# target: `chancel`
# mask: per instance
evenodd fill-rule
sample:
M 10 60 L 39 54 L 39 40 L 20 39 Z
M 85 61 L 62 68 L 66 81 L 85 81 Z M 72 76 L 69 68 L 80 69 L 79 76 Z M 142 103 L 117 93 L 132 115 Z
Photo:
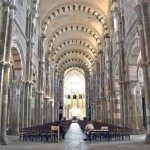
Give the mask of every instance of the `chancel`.
M 28 145 L 26 142 L 32 141 L 32 143 L 41 141 L 60 142 L 61 138 L 57 124 L 59 120 L 60 126 L 63 126 L 66 135 L 70 133 L 76 133 L 76 129 L 80 126 L 83 131 L 87 120 L 93 121 L 94 127 L 99 128 L 103 125 L 108 127 L 107 135 L 102 133 L 101 129 L 97 129 L 97 135 L 92 135 L 93 141 L 99 139 L 111 141 L 123 140 L 127 139 L 132 140 L 129 135 L 137 135 L 140 137 L 144 135 L 144 143 L 150 143 L 150 0 L 0 0 L 0 141 L 1 145 L 13 145 L 12 149 L 19 149 L 13 146 Z M 80 139 L 78 142 L 81 150 L 83 144 Z M 51 127 L 58 130 L 51 133 Z M 66 136 L 67 143 L 74 140 L 69 140 Z M 54 147 L 58 149 L 64 146 Z M 70 149 L 70 144 L 66 149 Z M 71 139 L 76 137 L 72 135 Z M 77 130 L 82 134 L 81 130 Z M 136 140 L 140 140 L 137 136 Z M 20 139 L 20 143 L 16 139 Z M 0 146 L 2 150 L 4 146 Z

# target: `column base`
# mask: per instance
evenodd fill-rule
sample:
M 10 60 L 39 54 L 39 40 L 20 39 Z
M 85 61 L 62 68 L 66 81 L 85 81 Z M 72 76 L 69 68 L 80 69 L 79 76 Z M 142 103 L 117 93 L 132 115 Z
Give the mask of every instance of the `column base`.
M 145 138 L 145 142 L 146 144 L 150 144 L 150 134 L 147 134 Z
M 144 128 L 142 129 L 133 129 L 131 134 L 136 135 L 146 134 L 146 130 Z
M 2 146 L 3 145 L 7 145 L 8 144 L 8 140 L 7 137 L 2 138 L 2 136 L 0 140 Z

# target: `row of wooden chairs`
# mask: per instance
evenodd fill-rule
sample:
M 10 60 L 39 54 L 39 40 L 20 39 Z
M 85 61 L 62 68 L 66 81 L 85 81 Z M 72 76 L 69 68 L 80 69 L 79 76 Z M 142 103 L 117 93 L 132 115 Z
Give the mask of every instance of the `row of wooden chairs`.
M 53 123 L 49 123 L 41 125 L 31 127 L 21 128 L 20 129 L 19 136 L 19 140 L 21 140 L 28 141 L 26 140 L 33 141 L 56 141 L 57 138 L 58 143 L 60 138 L 61 138 L 61 134 L 59 130 L 59 127 L 56 122 Z M 67 129 L 70 127 L 71 121 L 69 120 L 65 120 L 67 121 L 61 121 L 60 124 L 65 130 L 66 133 Z
M 131 129 L 127 127 L 118 126 L 110 124 L 103 123 L 99 122 L 93 121 L 94 129 L 102 129 L 103 127 L 107 127 L 108 131 L 109 129 L 109 134 L 103 135 L 105 134 L 97 135 L 95 135 L 95 138 L 99 136 L 101 136 L 98 138 L 102 139 L 105 139 L 110 138 L 108 139 L 112 141 L 113 140 L 117 141 L 115 140 L 130 140 Z M 88 122 L 87 120 L 79 120 L 78 122 L 82 130 L 84 131 L 85 127 Z M 109 135 L 109 138 L 108 136 Z

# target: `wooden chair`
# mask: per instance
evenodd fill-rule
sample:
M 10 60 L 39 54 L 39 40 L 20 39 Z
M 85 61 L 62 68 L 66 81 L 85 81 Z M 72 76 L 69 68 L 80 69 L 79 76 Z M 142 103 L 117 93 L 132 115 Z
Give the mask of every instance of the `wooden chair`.
M 101 133 L 100 136 L 100 140 L 103 140 L 101 139 L 105 140 L 109 138 L 108 136 L 108 132 L 104 132 L 108 130 L 108 126 L 101 126 L 101 130 L 105 131 Z
M 108 126 L 101 126 L 101 130 L 108 130 Z
M 51 141 L 53 141 L 57 138 L 57 142 L 59 142 L 60 136 L 59 126 L 53 126 L 52 124 L 51 129 L 50 135 L 51 137 Z M 54 137 L 54 140 L 53 139 Z

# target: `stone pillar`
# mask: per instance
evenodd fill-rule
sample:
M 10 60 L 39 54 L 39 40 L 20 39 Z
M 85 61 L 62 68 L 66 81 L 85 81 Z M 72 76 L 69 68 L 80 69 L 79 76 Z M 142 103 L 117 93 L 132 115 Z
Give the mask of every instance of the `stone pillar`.
M 0 38 L 1 37 L 0 41 L 1 39 L 0 47 L 1 51 L 0 49 L 0 113 L 2 110 L 2 100 L 3 88 L 4 72 L 5 62 L 6 48 L 7 40 L 8 32 L 9 20 L 10 10 L 9 6 L 10 4 L 9 2 L 5 2 L 5 1 L 2 3 L 3 7 L 2 22 L 2 29 L 0 34 L 1 34 Z M 0 114 L 0 140 L 1 138 L 1 112 Z
M 120 93 L 118 92 L 116 92 L 116 97 L 114 97 L 114 125 L 121 125 L 121 119 L 120 106 Z
M 29 98 L 28 100 L 29 96 L 29 81 L 25 81 L 25 89 L 24 93 L 25 91 L 24 105 L 24 127 L 28 127 L 28 107 L 29 103 L 28 105 L 29 102 Z
M 129 109 L 130 107 L 129 112 L 129 127 L 130 127 L 134 130 L 131 132 L 136 132 L 137 129 L 138 131 L 138 123 L 137 116 L 138 118 L 137 114 L 138 116 L 137 111 L 137 105 L 136 101 L 137 101 L 135 90 L 137 82 L 135 79 L 135 81 L 133 80 L 134 81 L 129 81 L 130 87 L 129 86 L 130 94 L 131 94 L 129 100 L 130 98 Z
M 99 56 L 96 63 L 96 93 L 95 106 L 95 118 L 96 120 L 100 120 L 99 116 L 99 112 L 100 113 L 98 109 L 99 107 L 100 100 L 99 97 L 100 99 L 99 94 L 99 86 L 100 82 L 99 79 L 100 81 L 99 76 L 100 71 L 99 68 L 100 70 L 99 63 Z
M 47 122 L 50 122 L 51 120 L 51 115 L 52 115 L 50 111 L 51 111 L 51 101 L 50 103 L 51 97 L 51 63 L 50 59 L 51 55 L 51 52 L 48 52 L 48 58 L 47 62 L 48 60 L 47 69 L 46 78 L 47 82 L 45 83 L 49 83 L 45 86 L 47 86 L 46 94 L 47 98 L 47 114 L 46 119 L 47 117 Z
M 53 105 L 52 107 L 53 103 L 50 99 L 49 104 L 49 112 L 50 118 L 49 119 L 52 123 L 53 121 L 53 114 L 52 109 Z
M 13 83 L 14 83 L 16 87 L 16 93 L 17 101 L 17 105 L 16 109 L 17 107 L 16 114 L 16 124 L 15 133 L 19 134 L 20 122 L 21 119 L 20 114 L 20 107 L 21 109 L 20 105 L 21 107 L 20 102 L 20 91 L 21 85 L 21 81 L 14 80 Z
M 143 1 L 141 3 L 141 12 L 143 17 L 142 17 L 144 34 L 145 44 L 147 59 L 146 65 L 147 65 L 148 72 L 149 86 L 147 90 L 148 90 L 149 96 L 148 94 L 149 98 L 147 99 L 146 100 L 146 107 L 147 123 L 147 134 L 145 140 L 146 143 L 150 143 L 150 99 L 149 101 L 150 97 L 150 23 L 149 12 L 150 2 L 147 0 Z M 145 87 L 145 84 L 144 85 Z
M 142 19 L 143 19 L 141 7 L 143 3 L 142 1 L 139 5 L 137 5 L 135 9 L 137 14 L 138 27 L 140 42 L 141 53 L 142 61 L 143 74 L 144 80 L 145 97 L 146 107 L 147 123 L 147 134 L 145 140 L 146 143 L 150 143 L 150 100 L 149 102 L 150 98 L 150 87 L 149 85 L 148 70 L 146 62 L 147 63 L 146 47 L 146 42 L 144 38 L 144 29 Z
M 123 38 L 123 29 L 124 25 L 123 27 L 122 16 L 122 12 L 119 8 L 118 4 L 116 4 L 116 10 L 115 8 L 113 12 L 114 14 L 115 30 L 116 34 L 117 46 L 117 50 L 119 53 L 119 72 L 120 88 L 120 98 L 121 102 L 120 100 L 121 108 L 121 125 L 123 126 L 127 126 L 128 124 L 128 107 L 127 90 L 126 78 L 125 61 L 125 57 Z M 118 2 L 113 2 L 116 3 Z
M 20 107 L 21 111 L 21 118 L 20 116 L 21 122 L 21 128 L 24 128 L 24 101 L 25 87 L 25 83 L 26 82 L 22 81 L 21 92 L 21 97 L 20 101 L 21 105 Z
M 31 115 L 32 117 L 31 112 L 31 104 L 33 100 L 32 97 L 32 88 L 33 82 L 30 82 L 29 85 L 29 91 L 28 104 L 28 125 L 30 128 L 31 124 L 31 117 L 32 119 Z
M 47 98 L 46 105 L 47 103 L 46 109 L 47 107 L 46 118 L 47 123 L 51 122 L 50 121 L 50 116 L 49 109 L 50 111 L 49 100 L 51 98 Z
M 49 116 L 49 100 L 48 96 L 45 100 L 46 106 L 46 123 L 48 123 L 50 119 Z
M 41 37 L 40 50 L 40 55 L 39 70 L 39 96 L 38 98 L 39 102 L 40 116 L 39 115 L 40 120 L 39 123 L 42 124 L 43 124 L 43 112 L 44 98 L 44 84 L 43 77 L 44 79 L 44 75 L 43 71 L 44 72 L 45 54 L 44 46 L 46 38 L 44 35 Z
M 46 114 L 45 101 L 45 97 L 43 95 L 43 124 L 47 123 L 46 122 L 46 115 L 44 114 Z
M 35 125 L 38 125 L 39 112 L 38 107 L 38 93 L 39 92 L 35 91 L 35 107 L 34 112 L 35 116 L 33 117 L 35 117 L 34 121 Z
M 53 123 L 55 121 L 55 117 L 54 113 L 56 112 L 54 112 L 55 108 L 54 110 L 55 105 L 53 100 L 51 104 L 51 109 L 52 121 Z
M 27 18 L 26 33 L 27 39 L 28 37 L 27 46 L 27 54 L 26 59 L 27 57 L 26 66 L 26 76 L 25 93 L 25 99 L 24 103 L 25 101 L 24 110 L 25 110 L 24 113 L 25 118 L 23 119 L 25 119 L 24 124 L 25 122 L 25 127 L 31 126 L 31 109 L 32 93 L 32 77 L 33 73 L 32 66 L 32 57 L 33 51 L 34 47 L 33 49 L 34 43 L 33 44 L 34 40 L 34 23 L 36 19 L 37 15 L 37 12 L 35 11 L 31 11 L 33 10 L 28 9 Z
M 44 92 L 40 91 L 42 92 L 39 92 L 39 98 L 38 96 L 39 100 L 38 104 L 39 114 L 39 123 L 37 123 L 42 125 L 43 123 L 43 110 L 44 98 L 43 100 L 44 96 L 43 98 Z
M 134 104 L 135 108 L 135 122 L 136 120 L 135 125 L 135 126 L 134 130 L 135 128 L 135 133 L 138 134 L 144 133 L 142 132 L 146 130 L 143 128 L 143 121 L 142 114 L 143 114 L 141 106 L 142 106 L 142 94 L 141 90 L 142 88 L 142 84 L 141 86 L 139 82 L 137 82 L 135 88 L 134 92 L 135 94 L 135 99 L 134 97 L 135 101 L 135 106 Z M 133 82 L 133 86 L 135 85 Z
M 62 109 L 61 114 L 62 112 L 62 117 L 61 115 L 62 119 L 64 116 L 64 112 L 65 108 L 64 107 L 64 99 L 63 101 L 64 95 L 64 91 L 63 84 L 63 80 L 59 75 L 60 80 L 59 81 L 60 93 L 59 92 L 60 105 Z
M 7 115 L 7 111 L 8 95 L 8 88 L 9 84 L 10 70 L 11 65 L 10 62 L 11 55 L 12 39 L 13 32 L 14 20 L 14 14 L 16 9 L 15 5 L 15 1 L 13 0 L 12 0 L 12 4 L 11 5 L 10 3 L 8 7 L 7 5 L 8 12 L 10 8 L 10 15 L 8 29 L 7 45 L 7 49 L 5 55 L 6 53 L 5 58 L 5 66 L 4 71 L 3 86 L 3 90 L 2 103 L 1 124 L 1 143 L 2 145 L 6 145 L 7 143 L 6 129 Z M 8 5 L 8 2 L 7 4 Z
M 2 104 L 2 109 L 1 118 L 2 116 L 1 121 L 1 144 L 3 145 L 7 145 L 8 140 L 7 142 L 6 129 L 7 116 L 7 112 L 8 96 L 8 90 L 9 80 L 9 76 L 11 64 L 5 64 L 4 78 L 3 83 L 3 89 Z
M 32 92 L 31 92 L 32 90 L 31 85 L 30 83 L 32 82 L 31 79 L 32 74 L 30 73 L 32 73 L 31 68 L 31 66 L 32 62 L 31 64 L 32 59 L 31 61 L 32 55 L 32 45 L 33 47 L 32 43 L 33 44 L 29 39 L 27 42 L 27 53 L 26 58 L 27 56 L 26 65 L 26 76 L 25 89 L 25 93 L 24 108 L 24 119 L 25 127 L 31 126 L 31 106 Z M 28 22 L 30 19 L 30 14 L 28 17 Z M 29 26 L 28 28 L 30 28 Z
M 109 104 L 110 108 L 110 123 L 113 124 L 114 124 L 114 106 L 113 91 L 113 82 L 112 67 L 112 59 L 111 61 L 112 55 L 112 50 L 110 46 L 110 38 L 109 36 L 105 36 L 105 45 L 108 58 L 107 62 L 108 64 L 108 69 L 107 67 L 108 71 L 108 95 L 110 106 Z
M 98 53 L 100 53 L 101 67 L 100 71 L 101 73 L 101 98 L 100 96 L 102 107 L 102 122 L 106 122 L 107 120 L 107 103 L 105 95 L 106 97 L 105 93 L 106 95 L 105 90 L 105 60 L 104 55 L 102 50 Z
M 41 108 L 42 106 L 40 98 L 40 95 L 44 93 L 42 93 L 38 92 L 37 95 L 38 93 L 37 100 L 37 125 L 41 125 L 42 124 L 41 111 L 42 109 Z
M 88 107 L 89 109 L 89 105 L 90 99 L 89 101 L 90 95 L 90 80 L 88 76 L 86 79 L 86 117 L 88 117 L 89 111 L 89 110 Z

